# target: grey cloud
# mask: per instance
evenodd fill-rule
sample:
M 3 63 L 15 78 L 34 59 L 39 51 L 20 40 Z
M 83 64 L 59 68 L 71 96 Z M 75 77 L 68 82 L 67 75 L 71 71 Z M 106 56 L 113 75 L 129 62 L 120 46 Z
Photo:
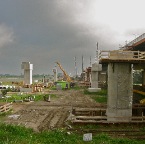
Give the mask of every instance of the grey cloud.
M 13 30 L 3 24 L 1 24 L 0 27 L 0 49 L 6 45 L 7 45 L 13 42 L 14 38 L 13 34 Z
M 139 35 L 143 34 L 143 33 L 145 30 L 145 28 L 138 28 L 134 29 L 128 29 L 125 33 L 125 35 L 129 37 L 130 35 L 132 38 L 133 40 L 134 38 L 139 36 Z
M 85 59 L 85 66 L 89 66 L 89 58 L 91 55 L 92 59 L 95 57 L 96 45 L 97 40 L 101 49 L 110 49 L 115 46 L 114 40 L 113 33 L 109 31 L 109 27 L 105 28 L 99 24 L 95 26 L 93 25 L 87 25 L 79 22 L 75 19 L 79 19 L 81 13 L 80 9 L 82 9 L 84 2 L 81 0 L 77 2 L 72 0 L 73 1 L 47 0 L 6 0 L 0 2 L 0 18 L 2 23 L 13 29 L 15 37 L 15 43 L 9 46 L 5 46 L 1 52 L 6 56 L 0 57 L 0 65 L 2 66 L 3 70 L 0 71 L 0 73 L 13 73 L 20 74 L 21 72 L 20 66 L 22 61 L 29 61 L 34 64 L 34 73 L 52 73 L 52 69 L 55 65 L 55 61 L 60 61 L 68 73 L 74 73 L 74 56 L 78 57 L 77 58 L 77 62 L 78 68 L 80 65 L 79 72 L 81 69 L 81 56 L 84 55 Z M 109 38 L 111 34 L 112 38 Z

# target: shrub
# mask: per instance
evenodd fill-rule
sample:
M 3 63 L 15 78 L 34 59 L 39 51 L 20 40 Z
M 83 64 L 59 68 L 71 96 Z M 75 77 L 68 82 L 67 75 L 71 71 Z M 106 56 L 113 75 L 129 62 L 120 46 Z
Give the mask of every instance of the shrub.
M 8 90 L 4 89 L 5 90 L 1 90 L 3 96 L 5 96 L 7 94 Z

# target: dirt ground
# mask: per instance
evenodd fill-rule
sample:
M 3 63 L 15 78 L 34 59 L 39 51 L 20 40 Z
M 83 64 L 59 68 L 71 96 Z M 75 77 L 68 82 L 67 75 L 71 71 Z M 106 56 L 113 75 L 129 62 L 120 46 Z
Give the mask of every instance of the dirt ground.
M 50 129 L 65 127 L 66 126 L 66 122 L 69 118 L 72 110 L 72 108 L 93 108 L 99 105 L 100 104 L 98 104 L 88 96 L 84 95 L 82 91 L 71 90 L 61 91 L 54 91 L 56 90 L 52 91 L 48 94 L 55 94 L 59 97 L 54 99 L 53 99 L 49 102 L 44 101 L 32 102 L 17 103 L 13 103 L 13 112 L 11 115 L 15 116 L 13 117 L 9 117 L 9 116 L 5 118 L 4 122 L 10 124 L 23 125 L 26 127 L 32 128 L 36 131 L 42 131 Z

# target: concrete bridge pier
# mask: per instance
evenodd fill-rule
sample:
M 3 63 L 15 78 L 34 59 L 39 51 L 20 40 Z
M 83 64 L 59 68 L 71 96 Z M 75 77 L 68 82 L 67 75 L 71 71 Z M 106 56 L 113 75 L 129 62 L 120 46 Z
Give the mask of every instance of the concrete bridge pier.
M 24 84 L 29 85 L 33 84 L 32 83 L 32 76 L 33 64 L 32 64 L 29 62 L 22 62 L 21 67 L 23 70 L 24 68 Z
M 101 88 L 98 88 L 98 82 L 99 76 L 98 78 L 99 71 L 103 70 L 102 69 L 102 65 L 97 62 L 96 62 L 92 64 L 91 73 L 91 88 L 88 88 L 88 91 L 91 92 L 96 92 L 101 90 Z
M 107 109 L 106 113 L 107 117 L 107 121 L 110 122 L 127 122 L 131 121 L 132 113 L 132 105 L 133 89 L 133 85 L 132 68 L 132 64 L 130 63 L 119 63 L 115 62 L 117 63 L 109 63 L 108 66 L 108 92 Z
M 57 68 L 55 68 L 53 69 L 54 77 L 54 82 L 56 82 L 58 80 L 57 75 Z

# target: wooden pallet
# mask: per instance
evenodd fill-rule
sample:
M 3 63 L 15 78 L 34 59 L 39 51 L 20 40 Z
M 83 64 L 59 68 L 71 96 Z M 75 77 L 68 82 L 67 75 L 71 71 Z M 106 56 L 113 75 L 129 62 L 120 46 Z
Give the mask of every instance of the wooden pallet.
M 12 109 L 12 101 L 11 103 L 7 103 L 1 106 L 0 107 L 0 114 L 5 113 Z

